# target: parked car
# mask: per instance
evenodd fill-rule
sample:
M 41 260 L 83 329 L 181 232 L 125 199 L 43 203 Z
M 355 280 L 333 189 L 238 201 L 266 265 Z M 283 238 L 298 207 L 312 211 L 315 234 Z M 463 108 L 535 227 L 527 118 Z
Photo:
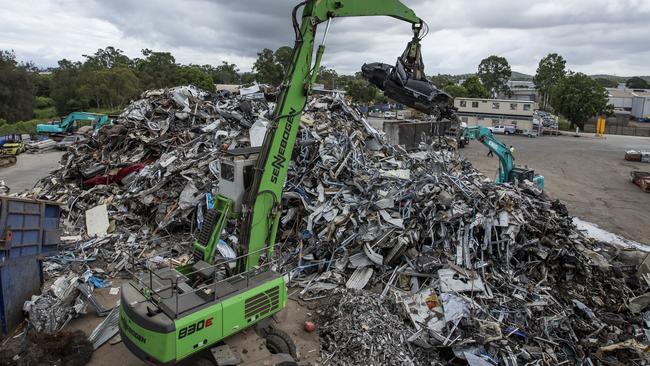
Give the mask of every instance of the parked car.
M 513 126 L 502 125 L 498 125 L 491 128 L 491 131 L 495 134 L 503 134 L 507 135 L 516 133 L 516 128 Z
M 59 142 L 56 145 L 59 150 L 65 150 L 69 147 L 76 144 L 81 143 L 87 140 L 84 136 L 78 135 L 69 135 L 71 136 L 67 136 Z

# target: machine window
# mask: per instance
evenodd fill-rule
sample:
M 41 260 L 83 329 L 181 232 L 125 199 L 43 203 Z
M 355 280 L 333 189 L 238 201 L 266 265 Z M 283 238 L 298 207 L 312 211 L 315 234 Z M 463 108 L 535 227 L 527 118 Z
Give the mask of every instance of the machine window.
M 517 103 L 511 103 L 510 105 L 510 109 L 513 110 L 517 110 Z
M 530 111 L 531 105 L 529 104 L 524 104 L 523 106 L 523 110 L 526 111 Z
M 496 102 L 493 102 L 492 105 L 492 109 L 499 109 L 500 107 L 500 103 Z
M 235 170 L 233 165 L 228 164 L 222 161 L 221 165 L 220 174 L 221 178 L 231 182 L 234 182 L 234 178 Z
M 247 191 L 249 189 L 253 181 L 254 175 L 254 171 L 255 165 L 248 165 L 243 168 L 243 173 L 244 187 Z
M 460 107 L 465 107 L 467 106 L 467 102 L 463 100 L 461 101 L 460 102 Z
M 479 102 L 472 102 L 472 108 L 478 108 L 479 106 Z

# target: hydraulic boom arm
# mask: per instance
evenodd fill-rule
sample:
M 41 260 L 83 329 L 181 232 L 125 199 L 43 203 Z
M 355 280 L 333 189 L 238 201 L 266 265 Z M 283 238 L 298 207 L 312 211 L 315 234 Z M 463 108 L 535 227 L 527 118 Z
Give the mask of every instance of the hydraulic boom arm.
M 500 164 L 499 172 L 496 181 L 498 184 L 510 181 L 509 180 L 509 173 L 514 167 L 512 155 L 508 147 L 496 138 L 488 128 L 479 126 L 466 127 L 464 134 L 469 140 L 474 139 L 479 141 L 482 143 L 498 157 Z
M 480 126 L 465 127 L 464 133 L 465 137 L 469 140 L 473 139 L 481 142 L 498 157 L 500 164 L 499 170 L 495 182 L 499 184 L 510 182 L 521 181 L 525 179 L 529 180 L 535 183 L 540 189 L 544 189 L 544 177 L 540 175 L 536 175 L 533 170 L 523 167 L 518 167 L 514 165 L 513 157 L 509 148 L 495 137 L 490 129 Z
M 257 169 L 253 184 L 248 194 L 243 212 L 242 243 L 250 254 L 244 268 L 248 270 L 257 265 L 263 248 L 268 248 L 268 257 L 272 255 L 281 212 L 280 203 L 292 152 L 299 128 L 300 120 L 312 84 L 315 80 L 320 64 L 320 60 L 325 48 L 324 44 L 319 45 L 315 61 L 312 60 L 315 36 L 318 24 L 330 20 L 335 17 L 366 16 L 390 16 L 413 24 L 414 33 L 418 35 L 422 22 L 413 11 L 397 0 L 309 0 L 298 5 L 294 10 L 294 29 L 296 33 L 296 40 L 293 52 L 293 58 L 284 81 L 275 114 L 275 118 L 266 135 L 256 168 Z M 298 29 L 296 13 L 300 5 L 304 5 L 301 24 Z

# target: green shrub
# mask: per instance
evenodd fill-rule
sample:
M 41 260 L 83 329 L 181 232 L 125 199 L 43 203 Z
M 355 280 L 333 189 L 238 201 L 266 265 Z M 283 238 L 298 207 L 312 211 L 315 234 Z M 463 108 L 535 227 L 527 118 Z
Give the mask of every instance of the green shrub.
M 40 97 L 36 97 L 36 106 L 38 109 L 42 109 L 50 107 L 52 107 L 56 104 L 52 98 L 39 96 Z
M 42 122 L 37 120 L 31 120 L 29 121 L 25 121 L 17 122 L 13 124 L 4 124 L 0 125 L 0 135 L 11 134 L 36 134 L 36 125 Z
M 572 131 L 571 125 L 569 121 L 562 117 L 561 117 L 558 122 L 558 129 L 562 131 Z

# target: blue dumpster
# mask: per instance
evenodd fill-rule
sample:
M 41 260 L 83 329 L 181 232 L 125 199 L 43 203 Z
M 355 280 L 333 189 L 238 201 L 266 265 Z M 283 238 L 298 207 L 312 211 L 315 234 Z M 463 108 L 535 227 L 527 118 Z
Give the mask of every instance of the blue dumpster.
M 60 205 L 55 202 L 8 197 L 0 197 L 0 258 L 12 258 L 56 252 L 60 239 L 59 227 Z
M 39 294 L 43 279 L 42 264 L 36 256 L 25 256 L 6 260 L 0 261 L 0 335 L 7 334 L 24 320 L 22 310 L 24 302 L 30 299 L 32 295 Z
M 60 212 L 60 205 L 55 202 L 0 196 L 0 334 L 6 334 L 22 321 L 22 304 L 34 294 L 38 294 L 43 280 L 42 264 L 38 256 L 56 253 L 60 240 L 59 224 Z

